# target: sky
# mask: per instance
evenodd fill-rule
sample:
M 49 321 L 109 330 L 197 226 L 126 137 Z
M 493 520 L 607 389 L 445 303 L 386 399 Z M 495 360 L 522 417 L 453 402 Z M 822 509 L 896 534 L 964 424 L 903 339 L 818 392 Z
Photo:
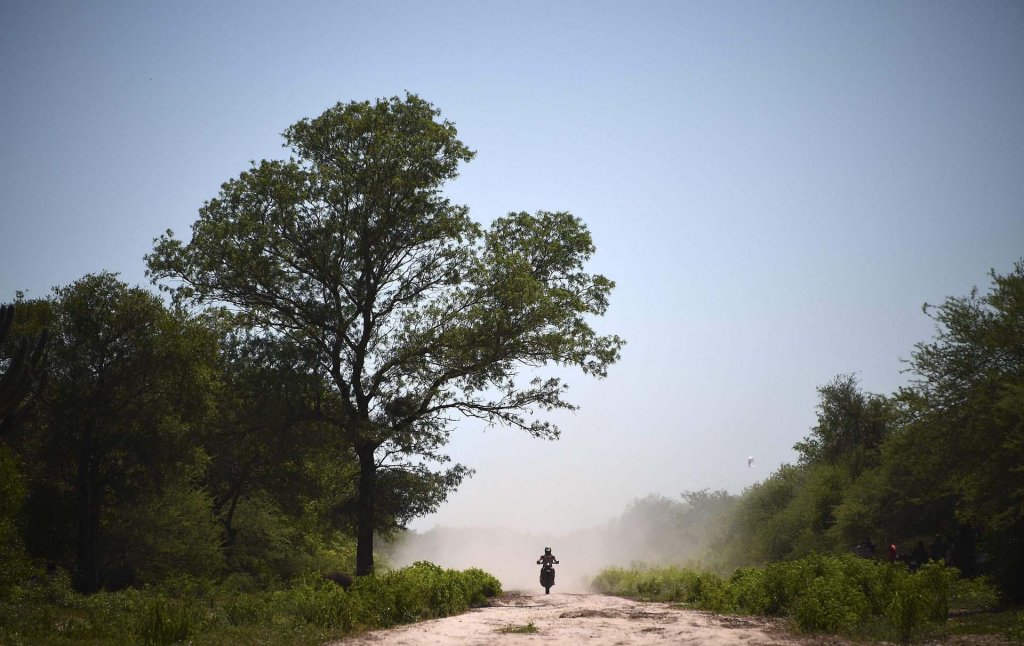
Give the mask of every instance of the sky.
M 921 305 L 989 286 L 988 270 L 1006 274 L 1024 251 L 1024 2 L 601 1 L 153 2 L 0 0 L 0 301 L 10 301 L 18 289 L 38 298 L 91 272 L 114 270 L 128 283 L 148 285 L 143 257 L 167 228 L 187 239 L 199 207 L 254 160 L 284 158 L 280 132 L 299 119 L 316 116 L 336 103 L 416 93 L 438 107 L 477 156 L 444 191 L 482 223 L 511 211 L 568 210 L 586 221 L 598 250 L 588 268 L 617 282 L 608 313 L 593 325 L 628 340 L 621 359 L 601 381 L 564 371 L 577 412 L 551 415 L 563 437 L 550 443 L 507 429 L 463 423 L 453 432 L 450 455 L 477 470 L 437 513 L 415 521 L 413 528 L 498 526 L 566 532 L 606 523 L 635 498 L 709 488 L 739 493 L 797 456 L 791 447 L 815 425 L 816 388 L 840 374 L 856 374 L 865 391 L 888 395 L 907 380 L 905 359 L 935 332 Z

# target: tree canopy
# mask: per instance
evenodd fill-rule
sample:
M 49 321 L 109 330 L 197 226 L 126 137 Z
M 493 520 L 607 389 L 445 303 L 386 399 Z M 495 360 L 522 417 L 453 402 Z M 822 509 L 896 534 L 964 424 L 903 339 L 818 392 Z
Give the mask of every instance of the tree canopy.
M 203 205 L 187 244 L 165 233 L 147 258 L 152 279 L 176 281 L 170 288 L 177 302 L 225 304 L 237 314 L 238 321 L 269 337 L 285 339 L 309 358 L 309 369 L 328 377 L 339 402 L 336 428 L 350 444 L 361 464 L 356 504 L 357 574 L 371 573 L 373 532 L 379 525 L 375 510 L 385 502 L 379 487 L 382 473 L 416 475 L 431 482 L 428 503 L 418 506 L 418 514 L 431 510 L 469 471 L 458 464 L 431 478 L 422 461 L 447 462 L 442 450 L 457 418 L 472 417 L 524 429 L 539 437 L 557 437 L 558 429 L 532 413 L 574 407 L 565 397 L 566 386 L 559 377 L 540 377 L 537 370 L 551 364 L 575 367 L 600 378 L 617 358 L 624 341 L 614 335 L 599 335 L 591 326 L 592 318 L 604 314 L 614 282 L 583 268 L 596 249 L 583 222 L 568 212 L 511 213 L 484 227 L 470 219 L 467 207 L 450 203 L 440 190 L 473 155 L 434 106 L 411 94 L 372 102 L 339 103 L 316 118 L 300 120 L 283 133 L 291 158 L 257 163 L 221 188 L 220 194 Z
M 193 459 L 189 431 L 203 418 L 209 391 L 210 365 L 216 349 L 209 333 L 182 315 L 166 309 L 155 294 L 123 284 L 112 273 L 85 276 L 70 286 L 55 289 L 53 298 L 19 303 L 18 310 L 26 315 L 20 325 L 31 332 L 46 325 L 51 333 L 44 359 L 47 378 L 39 405 L 14 438 L 27 463 L 33 484 L 26 508 L 28 526 L 36 553 L 56 562 L 75 562 L 78 587 L 84 591 L 96 591 L 103 583 L 105 566 L 117 561 L 116 534 L 124 525 L 110 520 L 116 510 L 162 494 L 180 475 L 180 469 Z

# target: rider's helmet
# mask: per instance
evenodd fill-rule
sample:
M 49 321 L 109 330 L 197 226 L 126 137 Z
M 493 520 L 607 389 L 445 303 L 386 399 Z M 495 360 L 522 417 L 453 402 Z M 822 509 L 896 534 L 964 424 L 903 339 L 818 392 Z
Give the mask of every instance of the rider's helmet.
M 545 550 L 545 555 L 550 555 L 551 553 L 551 548 L 549 547 L 545 547 L 544 552 Z

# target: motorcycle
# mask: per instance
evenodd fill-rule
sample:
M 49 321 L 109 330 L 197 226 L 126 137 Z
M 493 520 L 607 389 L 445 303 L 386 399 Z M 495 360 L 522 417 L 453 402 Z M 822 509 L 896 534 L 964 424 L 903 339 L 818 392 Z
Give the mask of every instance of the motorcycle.
M 555 583 L 555 570 L 550 562 L 542 563 L 542 567 L 540 573 L 540 583 L 542 587 L 544 587 L 546 595 L 550 593 L 550 589 Z M 555 560 L 555 564 L 559 563 L 559 561 Z

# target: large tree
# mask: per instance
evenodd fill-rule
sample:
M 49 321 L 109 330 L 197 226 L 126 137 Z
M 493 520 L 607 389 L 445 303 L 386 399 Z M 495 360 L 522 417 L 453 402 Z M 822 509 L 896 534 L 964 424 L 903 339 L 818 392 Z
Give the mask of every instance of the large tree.
M 260 162 L 222 186 L 220 194 L 202 207 L 187 245 L 168 231 L 147 258 L 153 280 L 174 279 L 173 293 L 180 302 L 228 304 L 253 328 L 284 339 L 316 357 L 316 368 L 329 377 L 341 404 L 336 426 L 354 449 L 360 468 L 354 512 L 357 538 L 357 575 L 373 572 L 373 533 L 380 523 L 375 510 L 386 503 L 378 488 L 384 474 L 425 475 L 424 460 L 447 461 L 441 451 L 457 418 L 467 416 L 524 429 L 537 437 L 557 437 L 558 429 L 549 422 L 530 418 L 535 411 L 574 408 L 564 397 L 567 386 L 557 377 L 540 378 L 535 370 L 549 364 L 580 367 L 586 374 L 602 376 L 619 355 L 622 339 L 596 334 L 589 319 L 605 312 L 613 282 L 583 269 L 595 249 L 585 224 L 567 212 L 513 213 L 495 220 L 486 230 L 469 218 L 468 208 L 450 203 L 440 190 L 473 155 L 436 108 L 413 94 L 370 102 L 339 103 L 315 119 L 302 119 L 283 133 L 293 154 L 288 160 Z M 402 505 L 428 512 L 467 472 L 458 464 L 428 481 L 429 505 Z

